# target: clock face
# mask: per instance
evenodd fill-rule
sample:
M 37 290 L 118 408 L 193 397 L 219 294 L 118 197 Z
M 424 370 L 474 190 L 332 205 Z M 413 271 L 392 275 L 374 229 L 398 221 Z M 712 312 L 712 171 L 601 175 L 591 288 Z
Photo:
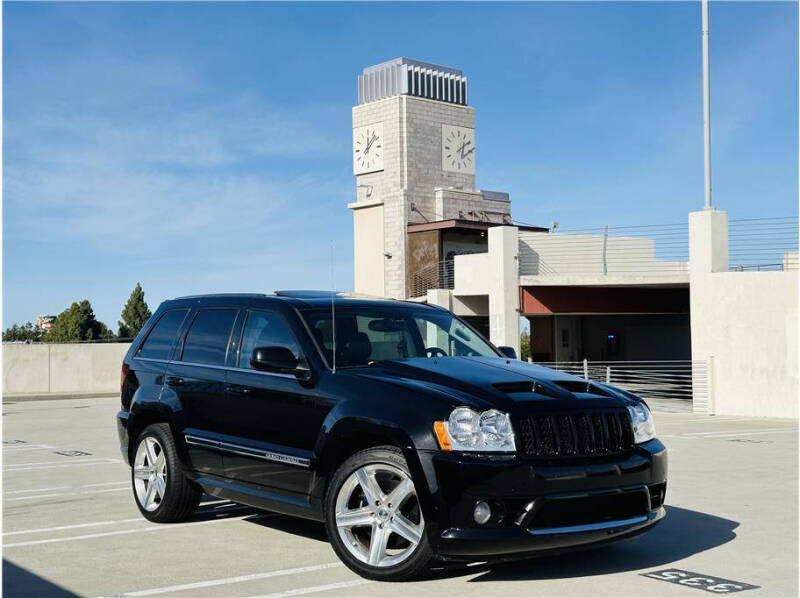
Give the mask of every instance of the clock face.
M 475 134 L 474 129 L 444 124 L 442 124 L 442 167 L 445 171 L 474 174 L 475 170 Z
M 383 133 L 383 123 L 375 123 L 377 124 L 368 125 L 354 129 L 353 146 L 353 154 L 354 174 L 361 174 L 383 170 L 384 166 Z

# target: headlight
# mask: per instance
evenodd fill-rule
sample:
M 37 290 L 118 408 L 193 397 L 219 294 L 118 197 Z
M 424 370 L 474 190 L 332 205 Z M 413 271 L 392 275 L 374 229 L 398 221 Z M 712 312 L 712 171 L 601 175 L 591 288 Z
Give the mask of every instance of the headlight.
M 435 422 L 434 427 L 440 447 L 444 450 L 451 450 L 477 452 L 512 452 L 516 451 L 514 435 L 508 414 L 495 410 L 490 410 L 480 413 L 468 407 L 458 407 L 452 411 L 447 421 Z
M 626 407 L 630 415 L 633 429 L 635 443 L 638 444 L 654 439 L 656 435 L 654 421 L 647 407 L 644 403 L 640 403 L 633 406 Z

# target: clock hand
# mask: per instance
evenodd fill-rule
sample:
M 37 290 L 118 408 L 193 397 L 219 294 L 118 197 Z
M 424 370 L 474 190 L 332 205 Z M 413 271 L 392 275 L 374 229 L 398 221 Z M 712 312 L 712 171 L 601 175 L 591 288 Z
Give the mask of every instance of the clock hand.
M 377 137 L 374 133 L 368 142 L 365 151 L 365 153 L 367 153 L 371 147 L 371 146 L 377 138 Z
M 474 147 L 470 149 L 467 152 L 462 154 L 462 157 L 465 158 L 475 151 L 475 149 Z

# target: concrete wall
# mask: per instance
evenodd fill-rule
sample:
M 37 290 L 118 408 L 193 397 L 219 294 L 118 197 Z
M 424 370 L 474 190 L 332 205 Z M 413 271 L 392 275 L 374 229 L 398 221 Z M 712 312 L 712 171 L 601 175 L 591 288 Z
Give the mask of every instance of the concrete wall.
M 61 393 L 115 393 L 119 391 L 120 370 L 123 357 L 129 347 L 129 343 L 64 344 L 27 344 L 3 343 L 3 395 Z
M 728 272 L 728 230 L 727 213 L 711 210 L 690 214 L 690 287 L 692 360 L 711 363 L 709 411 L 716 414 L 798 418 L 798 271 L 758 272 Z
M 454 298 L 488 295 L 488 311 L 491 342 L 498 346 L 512 346 L 519 355 L 520 348 L 518 254 L 518 228 L 510 226 L 496 226 L 488 230 L 488 253 L 454 256 L 454 288 L 452 294 Z
M 647 238 L 582 234 L 566 234 L 523 231 L 519 235 L 520 276 L 575 276 L 579 277 L 643 275 L 657 277 L 684 274 L 687 268 L 686 262 L 657 259 L 655 241 Z

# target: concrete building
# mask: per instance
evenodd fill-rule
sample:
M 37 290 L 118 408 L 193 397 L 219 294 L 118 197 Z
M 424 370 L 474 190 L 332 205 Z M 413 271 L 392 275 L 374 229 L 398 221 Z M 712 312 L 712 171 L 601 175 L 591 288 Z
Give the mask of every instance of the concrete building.
M 528 318 L 533 361 L 558 363 L 597 362 L 610 380 L 614 368 L 631 387 L 658 380 L 656 395 L 685 387 L 696 411 L 797 418 L 798 380 L 797 325 L 797 218 L 737 222 L 733 239 L 745 248 L 729 252 L 728 216 L 725 212 L 710 210 L 690 214 L 687 222 L 658 227 L 645 226 L 560 233 L 543 228 L 514 226 L 508 193 L 478 190 L 475 183 L 476 139 L 474 108 L 467 104 L 467 78 L 457 69 L 401 58 L 364 69 L 358 80 L 358 104 L 353 109 L 353 159 L 357 200 L 348 205 L 354 215 L 355 292 L 441 304 L 470 321 L 498 345 L 520 346 L 520 317 Z M 764 263 L 766 254 L 779 263 Z M 784 243 L 775 243 L 775 231 Z

